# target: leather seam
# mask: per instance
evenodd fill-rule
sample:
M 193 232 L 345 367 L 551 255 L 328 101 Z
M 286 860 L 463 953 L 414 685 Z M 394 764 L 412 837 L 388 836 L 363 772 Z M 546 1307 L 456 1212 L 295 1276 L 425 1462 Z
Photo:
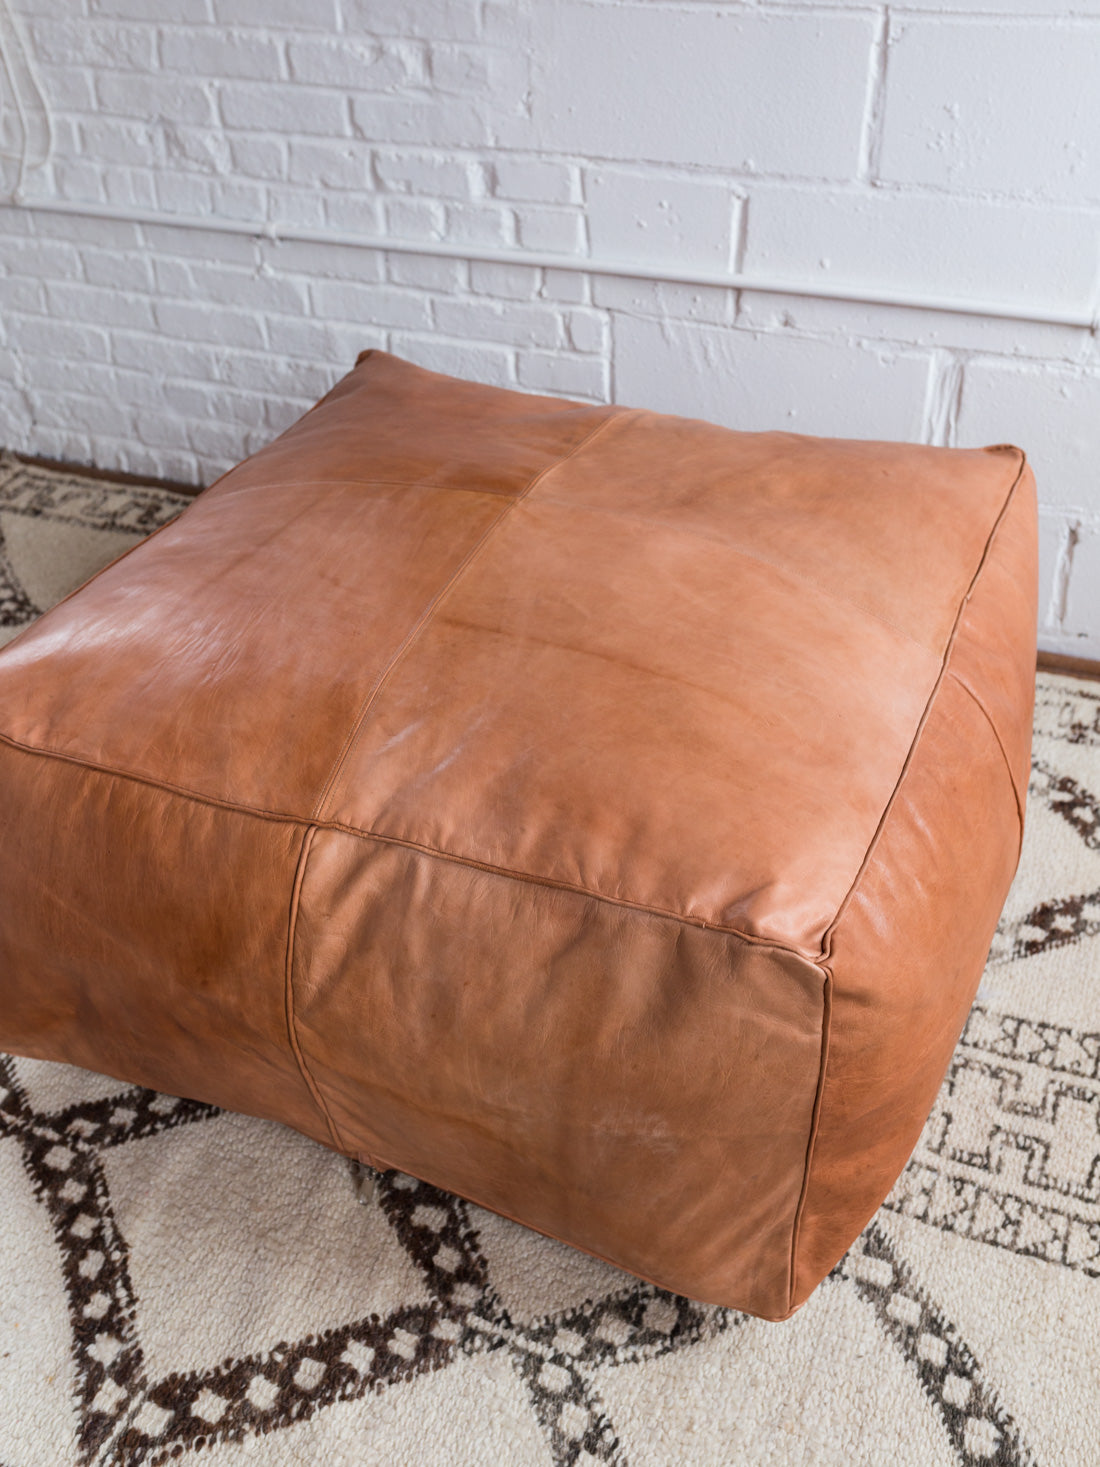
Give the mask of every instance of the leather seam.
M 392 673 L 429 624 L 439 604 L 457 583 L 497 531 L 502 523 L 531 492 L 543 477 L 571 459 L 611 423 L 624 414 L 613 408 L 567 452 L 538 471 L 488 526 L 444 584 L 430 600 L 407 634 L 363 701 L 332 767 L 314 803 L 311 818 L 322 818 L 329 798 L 366 722 L 367 715 Z
M 290 901 L 285 966 L 284 995 L 284 1008 L 289 1044 L 301 1076 L 324 1119 L 335 1147 L 339 1152 L 351 1154 L 342 1140 L 329 1110 L 307 1064 L 298 1038 L 294 1011 L 293 970 L 297 922 L 301 893 L 310 850 L 317 827 L 309 824 L 304 833 L 296 866 Z
M 787 1300 L 788 1315 L 793 1312 L 796 1281 L 796 1267 L 802 1220 L 807 1199 L 814 1155 L 819 1128 L 831 1040 L 833 982 L 832 968 L 822 962 L 817 965 L 823 976 L 823 1003 L 821 1047 L 818 1077 L 804 1163 L 803 1179 L 793 1221 L 789 1265 Z
M 812 963 L 816 961 L 816 956 L 782 940 L 760 936 L 729 925 L 712 922 L 704 918 L 613 895 L 582 886 L 481 861 L 403 838 L 361 828 L 332 820 L 317 820 L 290 812 L 273 811 L 221 799 L 169 784 L 153 777 L 98 764 L 78 756 L 23 743 L 0 731 L 0 742 L 28 755 L 71 764 L 110 778 L 131 781 L 198 804 L 246 816 L 292 826 L 310 826 L 320 830 L 330 830 L 374 843 L 396 845 L 430 857 L 520 882 L 570 892 L 589 899 L 637 911 L 642 914 L 736 937 L 751 945 L 782 952 Z
M 509 491 L 478 488 L 422 480 L 402 481 L 374 477 L 362 479 L 342 479 L 338 478 L 318 479 L 295 479 L 294 488 L 337 486 L 343 488 L 364 488 L 376 486 L 432 490 L 496 498 L 511 501 L 518 497 Z M 240 492 L 266 491 L 274 486 L 266 479 L 253 483 L 242 483 Z
M 1012 767 L 1000 733 L 990 712 L 984 702 L 969 684 L 953 667 L 947 674 L 972 700 L 981 712 L 989 726 L 1001 755 L 1013 794 L 1018 817 L 1020 836 L 1020 849 L 1022 850 L 1024 823 L 1024 811 L 1017 783 L 1012 771 Z
M 912 739 L 896 781 L 862 860 L 850 886 L 822 937 L 818 959 L 826 964 L 830 960 L 833 936 L 871 861 L 915 757 L 920 741 L 950 667 L 950 661 L 965 611 L 977 587 L 988 560 L 996 535 L 1008 513 L 1027 465 L 1027 459 L 1022 450 L 1016 449 L 1020 459 L 1016 474 L 985 541 L 981 556 L 959 605 L 943 651 L 940 669 L 914 731 Z

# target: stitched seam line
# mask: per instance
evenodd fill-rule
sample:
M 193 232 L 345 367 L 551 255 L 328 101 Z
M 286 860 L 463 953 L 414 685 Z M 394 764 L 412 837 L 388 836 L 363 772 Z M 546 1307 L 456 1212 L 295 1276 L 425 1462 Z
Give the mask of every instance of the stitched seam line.
M 961 600 L 944 649 L 939 672 L 928 697 L 897 779 L 859 868 L 833 919 L 823 935 L 819 957 L 824 963 L 829 961 L 834 933 L 856 891 L 877 847 L 910 767 L 946 674 L 965 610 L 970 601 L 987 562 L 996 535 L 1007 514 L 1023 476 L 1027 461 L 1023 451 L 1016 449 L 1020 456 L 1018 470 L 985 542 L 982 553 L 967 589 Z
M 313 807 L 313 817 L 322 818 L 330 795 L 365 723 L 368 712 L 393 671 L 430 621 L 440 603 L 459 580 L 503 522 L 530 493 L 543 477 L 573 457 L 610 423 L 624 415 L 612 409 L 567 452 L 540 470 L 490 524 L 443 586 L 430 601 L 402 642 L 366 697 Z
M 376 486 L 434 490 L 511 500 L 516 496 L 510 491 L 468 487 L 425 480 L 401 481 L 373 477 L 362 479 L 295 479 L 294 488 L 333 486 L 345 488 L 372 487 Z M 264 491 L 273 487 L 268 478 L 255 482 L 241 485 L 241 492 Z
M 296 867 L 290 902 L 285 968 L 284 1002 L 288 1039 L 300 1073 L 325 1121 L 336 1149 L 341 1152 L 349 1152 L 341 1139 L 330 1112 L 308 1067 L 298 1039 L 294 1015 L 293 968 L 297 918 L 308 855 L 316 830 L 311 824 L 305 829 Z
M 833 979 L 831 969 L 823 964 L 817 964 L 824 976 L 823 991 L 822 1033 L 819 1072 L 804 1165 L 804 1175 L 793 1222 L 789 1266 L 787 1301 L 788 1312 L 793 1311 L 796 1277 L 795 1270 L 802 1220 L 808 1193 L 814 1153 L 818 1134 L 823 1095 L 827 1071 L 831 1032 Z
M 1020 836 L 1020 849 L 1022 849 L 1024 822 L 1024 811 L 1016 781 L 1013 775 L 1011 764 L 999 731 L 988 709 L 983 701 L 964 679 L 953 668 L 948 674 L 959 687 L 971 698 L 983 715 L 993 735 L 1001 754 L 1012 791 L 1018 816 Z
M 28 755 L 71 764 L 107 777 L 141 784 L 197 804 L 225 810 L 245 816 L 293 826 L 312 826 L 317 829 L 332 830 L 360 839 L 410 849 L 433 858 L 533 885 L 571 892 L 593 900 L 634 910 L 644 914 L 738 937 L 748 944 L 783 952 L 814 963 L 815 957 L 782 940 L 758 936 L 729 925 L 714 923 L 702 918 L 611 895 L 568 882 L 508 868 L 441 850 L 418 842 L 363 829 L 332 820 L 314 820 L 288 812 L 275 812 L 219 799 L 176 787 L 150 777 L 107 767 L 79 757 L 22 743 L 0 732 L 0 742 Z

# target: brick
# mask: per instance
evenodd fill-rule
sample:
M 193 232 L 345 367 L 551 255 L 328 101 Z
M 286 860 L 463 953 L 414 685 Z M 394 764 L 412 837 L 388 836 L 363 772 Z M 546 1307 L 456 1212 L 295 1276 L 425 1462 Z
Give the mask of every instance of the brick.
M 156 301 L 154 308 L 157 328 L 171 338 L 226 347 L 261 347 L 265 344 L 262 325 L 256 318 L 243 311 L 234 311 L 195 302 Z
M 255 0 L 213 0 L 215 20 L 223 24 L 269 28 L 284 27 L 294 32 L 313 30 L 334 31 L 339 24 L 336 0 L 263 0 L 263 5 L 257 5 Z M 162 0 L 152 0 L 157 4 L 162 4 Z
M 531 250 L 570 255 L 580 255 L 586 252 L 586 234 L 584 214 L 576 209 L 539 208 L 535 206 L 520 206 L 516 211 L 517 230 L 520 243 Z
M 592 297 L 595 305 L 645 316 L 664 317 L 722 325 L 732 323 L 735 294 L 731 289 L 597 275 L 592 276 Z
M 341 0 L 341 9 L 345 30 L 349 35 L 370 34 L 404 37 L 411 31 L 437 39 L 464 40 L 478 39 L 481 33 L 479 0 L 416 0 L 415 8 L 406 0 Z
M 515 352 L 504 347 L 462 343 L 442 339 L 394 332 L 391 338 L 391 351 L 426 368 L 498 386 L 516 386 Z
M 328 223 L 341 228 L 337 217 L 341 201 L 348 196 L 333 194 L 326 195 L 307 187 L 296 187 L 288 184 L 268 185 L 268 199 L 267 216 L 273 225 L 287 229 L 301 227 L 313 229 Z
M 204 261 L 213 261 L 223 266 L 232 265 L 255 266 L 255 245 L 246 238 L 222 232 L 212 227 L 210 231 L 165 225 L 143 225 L 143 234 L 149 250 L 159 257 L 177 256 Z
M 241 176 L 264 181 L 281 181 L 286 179 L 289 166 L 289 145 L 281 138 L 236 135 L 227 139 L 232 170 Z
M 272 273 L 259 274 L 253 269 L 243 270 L 205 261 L 192 261 L 186 265 L 187 298 L 231 306 L 247 311 L 298 314 L 308 309 L 308 286 L 306 281 Z
M 568 341 L 575 351 L 586 353 L 606 353 L 609 346 L 609 320 L 606 313 L 591 309 L 577 308 L 565 312 L 565 322 Z
M 524 158 L 504 155 L 495 158 L 492 165 L 493 179 L 493 191 L 497 196 L 511 200 L 555 204 L 579 203 L 581 199 L 579 169 L 574 165 L 535 158 Z
M 569 397 L 580 397 L 605 402 L 609 399 L 609 370 L 607 361 L 587 356 L 575 356 L 544 352 L 521 351 L 517 357 L 518 379 L 521 385 L 531 390 Z
M 471 194 L 471 162 L 456 158 L 450 153 L 399 152 L 380 148 L 375 150 L 375 170 L 380 183 L 387 189 L 404 192 L 427 193 L 437 198 L 468 199 Z
M 173 171 L 160 171 L 156 177 L 156 189 L 158 206 L 168 214 L 174 213 L 195 216 L 213 216 L 213 198 L 210 180 L 205 177 Z
M 1098 239 L 1097 219 L 1086 211 L 1019 204 L 855 191 L 809 191 L 775 188 L 754 188 L 749 199 L 744 272 L 819 282 L 857 283 L 863 287 L 951 296 L 970 301 L 1016 300 L 1068 310 L 1080 307 L 1092 290 Z M 1058 272 L 1036 273 L 1036 261 L 1046 257 L 1058 259 Z
M 245 181 L 226 179 L 214 179 L 211 184 L 212 211 L 215 218 L 236 220 L 248 223 L 264 220 L 266 208 L 266 194 L 261 186 Z
M 291 91 L 284 85 L 249 84 L 244 82 L 228 82 L 218 86 L 221 117 L 227 127 L 251 131 L 283 133 L 289 132 L 330 137 L 347 135 L 347 101 L 338 93 L 296 85 Z
M 264 243 L 261 247 L 263 261 L 279 274 L 297 274 L 305 280 L 316 279 L 344 280 L 363 284 L 380 282 L 383 278 L 383 258 L 380 252 L 344 245 L 327 244 L 323 246 L 305 242 L 288 240 L 275 243 Z
M 306 191 L 300 191 L 300 204 L 304 207 L 311 203 L 321 205 L 324 224 L 333 230 L 346 231 L 365 236 L 376 237 L 383 233 L 381 225 L 381 206 L 377 197 L 368 197 L 358 193 L 332 194 L 323 197 Z M 308 216 L 303 213 L 299 222 L 306 223 Z
M 104 172 L 104 193 L 108 202 L 117 206 L 142 209 L 156 208 L 156 178 L 153 169 L 124 169 L 116 168 Z
M 474 294 L 492 296 L 512 300 L 533 300 L 539 292 L 541 270 L 537 267 L 517 264 L 485 261 L 470 262 L 470 288 Z
M 159 376 L 184 376 L 199 380 L 214 380 L 218 351 L 210 345 L 199 345 L 179 340 L 169 340 L 162 336 L 116 330 L 110 336 L 110 360 L 122 367 L 131 368 Z
M 228 141 L 220 129 L 180 126 L 172 122 L 164 122 L 161 131 L 166 158 L 188 170 L 194 170 L 213 175 L 229 173 L 232 166 L 231 150 Z
M 542 285 L 539 293 L 542 298 L 554 300 L 564 303 L 588 303 L 592 298 L 590 277 L 583 272 L 583 267 L 574 269 L 546 267 L 543 271 Z
M 132 67 L 139 71 L 151 72 L 156 64 L 156 32 L 152 27 L 101 22 L 74 22 L 69 20 L 34 19 L 29 26 L 29 37 L 35 59 L 44 66 L 53 63 L 70 66 Z
M 535 7 L 531 118 L 515 117 L 500 138 L 506 145 L 621 160 L 709 165 L 728 170 L 830 178 L 850 177 L 858 161 L 868 64 L 875 29 L 871 17 L 828 14 L 750 14 L 726 10 L 620 6 L 561 0 Z
M 283 45 L 272 37 L 248 31 L 231 31 L 207 26 L 185 29 L 163 27 L 160 38 L 160 67 L 167 72 L 181 72 L 187 75 L 277 81 L 285 75 Z
M 422 48 L 411 44 L 384 43 L 355 36 L 345 36 L 328 39 L 291 39 L 286 48 L 291 77 L 297 82 L 313 83 L 321 86 L 370 91 L 405 85 L 422 79 L 425 67 Z
M 492 97 L 501 94 L 512 96 L 522 95 L 527 85 L 528 71 L 526 59 L 515 50 L 483 46 L 463 46 L 438 43 L 432 45 L 429 55 L 430 85 L 444 93 Z
M 435 256 L 400 253 L 394 250 L 386 254 L 386 278 L 393 284 L 411 286 L 451 294 L 464 290 L 469 285 L 471 267 L 465 261 Z
M 134 432 L 134 412 L 129 406 L 113 400 L 104 400 L 98 397 L 86 397 L 70 392 L 55 395 L 43 393 L 35 399 L 35 420 L 45 426 L 94 434 L 105 432 L 121 437 L 132 436 Z
M 1052 27 L 1049 23 L 942 19 L 905 20 L 894 27 L 889 64 L 880 159 L 880 177 L 901 182 L 1075 201 L 1100 198 L 1100 150 L 1085 142 L 1100 131 L 1100 89 L 1095 85 L 1100 28 L 1094 21 Z
M 559 347 L 564 341 L 564 330 L 560 313 L 553 305 L 541 303 L 525 304 L 479 300 L 441 299 L 435 303 L 435 322 L 438 330 L 445 335 L 508 343 L 517 346 Z
M 51 282 L 45 286 L 48 310 L 55 319 L 63 321 L 79 321 L 84 325 L 97 325 L 105 328 L 154 329 L 153 305 L 150 297 L 108 288 L 102 288 L 82 283 Z
M 678 322 L 641 319 L 616 314 L 613 318 L 613 357 L 617 401 L 707 419 L 736 429 L 785 431 L 858 438 L 913 440 L 919 438 L 928 371 L 927 358 L 862 348 L 858 344 L 764 335 Z
M 95 116 L 79 121 L 78 128 L 83 155 L 100 163 L 146 166 L 154 161 L 155 154 L 152 129 L 146 124 L 125 120 Z
M 161 22 L 165 19 L 165 8 L 162 0 L 86 0 L 89 15 L 93 17 L 112 17 L 125 20 Z M 179 23 L 204 22 L 210 20 L 210 0 L 173 0 L 171 8 L 172 19 Z M 57 0 L 57 4 L 68 13 L 67 18 L 72 19 L 72 0 Z M 36 10 L 42 5 L 42 0 L 31 0 Z
M 320 317 L 373 326 L 412 328 L 432 326 L 430 300 L 425 294 L 384 285 L 362 285 L 349 282 L 320 281 L 310 284 L 310 295 L 315 315 Z
M 291 141 L 289 148 L 288 178 L 290 182 L 324 188 L 367 190 L 371 187 L 371 164 L 370 151 L 358 139 L 347 139 L 334 143 L 315 141 Z
M 0 269 L 10 276 L 18 275 L 30 278 L 53 279 L 77 279 L 81 273 L 82 254 L 73 244 L 50 239 L 36 239 L 31 247 L 23 239 L 0 238 Z
M 426 147 L 459 148 L 485 146 L 491 142 L 490 120 L 486 110 L 467 100 L 451 98 L 372 95 L 354 95 L 351 100 L 352 124 L 357 134 L 373 144 L 383 140 L 392 144 Z
M 105 175 L 104 169 L 97 163 L 82 159 L 77 160 L 55 157 L 51 165 L 54 188 L 57 195 L 61 197 L 82 199 L 94 202 L 106 198 Z
M 1018 443 L 1029 455 L 1044 504 L 1082 510 L 1091 505 L 1100 506 L 1100 454 L 1096 451 L 1095 424 L 1100 418 L 1100 374 L 1038 368 L 1013 363 L 970 361 L 965 368 L 956 440 L 962 447 L 1001 442 Z
M 101 73 L 96 74 L 95 89 L 102 112 L 139 120 L 144 124 L 147 119 L 166 119 L 178 125 L 205 126 L 215 123 L 217 119 L 213 85 L 205 80 L 183 81 L 156 75 Z
M 4 328 L 7 344 L 26 358 L 41 356 L 54 364 L 71 360 L 107 361 L 110 356 L 107 331 L 68 320 L 57 320 L 46 317 L 21 315 L 15 312 L 5 312 Z M 33 380 L 33 368 L 29 362 L 23 361 L 28 380 Z
M 446 211 L 445 233 L 447 240 L 460 244 L 508 247 L 515 242 L 516 218 L 510 209 L 494 204 L 448 204 Z
M 651 267 L 662 266 L 729 271 L 741 201 L 724 182 L 702 179 L 671 179 L 652 172 L 639 172 L 602 166 L 584 169 L 584 191 L 591 251 L 594 258 L 642 262 Z
M 421 239 L 437 241 L 444 237 L 446 230 L 446 211 L 441 203 L 431 200 L 412 199 L 398 196 L 384 200 L 382 207 L 386 223 L 386 233 L 396 239 L 416 240 Z
M 313 320 L 273 317 L 268 322 L 269 341 L 272 351 L 289 358 L 298 358 L 314 363 L 330 363 L 340 370 L 348 370 L 360 351 L 372 347 L 386 348 L 385 332 Z

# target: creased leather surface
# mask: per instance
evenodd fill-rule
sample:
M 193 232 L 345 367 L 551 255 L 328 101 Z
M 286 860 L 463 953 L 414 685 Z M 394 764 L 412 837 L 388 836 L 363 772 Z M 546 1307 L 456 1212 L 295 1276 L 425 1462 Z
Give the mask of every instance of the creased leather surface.
M 776 1318 L 788 1313 L 835 1261 L 892 1183 L 918 1133 L 965 1015 L 1016 859 L 1030 725 L 1035 613 L 1034 499 L 1018 450 L 969 452 L 731 432 L 695 421 L 539 398 L 463 383 L 372 352 L 302 422 L 204 493 L 180 518 L 27 629 L 0 656 L 0 808 L 17 837 L 0 856 L 0 1045 L 281 1119 L 342 1150 L 421 1175 L 682 1292 Z

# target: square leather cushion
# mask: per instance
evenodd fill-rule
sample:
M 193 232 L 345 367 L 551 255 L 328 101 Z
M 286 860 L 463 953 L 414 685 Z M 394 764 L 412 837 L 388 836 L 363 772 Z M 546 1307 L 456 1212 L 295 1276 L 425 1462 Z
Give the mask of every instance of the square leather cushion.
M 776 1319 L 796 1308 L 849 1245 L 888 1190 L 918 1138 L 966 1016 L 1019 852 L 1034 689 L 1036 569 L 1034 483 L 1018 449 L 966 451 L 724 430 L 705 422 L 519 394 L 455 380 L 373 351 L 291 430 L 207 489 L 186 511 L 29 627 L 0 656 L 0 1047 L 283 1121 L 347 1155 L 417 1175 L 682 1293 Z

